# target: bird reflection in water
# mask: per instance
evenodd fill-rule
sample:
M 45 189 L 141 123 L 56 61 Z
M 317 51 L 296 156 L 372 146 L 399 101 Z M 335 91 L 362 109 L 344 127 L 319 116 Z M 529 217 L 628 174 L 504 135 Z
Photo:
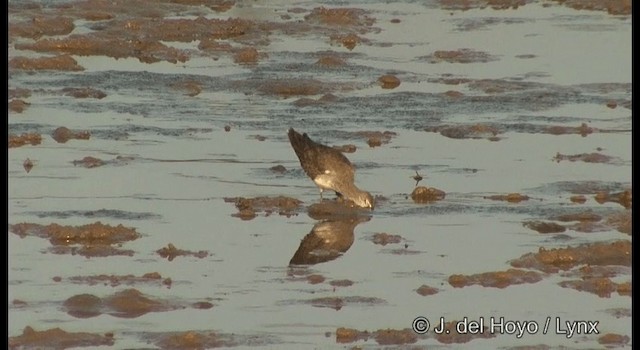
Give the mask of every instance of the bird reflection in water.
M 370 220 L 369 216 L 348 216 L 350 217 L 328 219 L 315 224 L 310 233 L 305 236 L 301 242 L 299 247 L 290 261 L 290 265 L 311 265 L 334 260 L 346 252 L 352 245 L 354 241 L 354 229 L 359 224 Z

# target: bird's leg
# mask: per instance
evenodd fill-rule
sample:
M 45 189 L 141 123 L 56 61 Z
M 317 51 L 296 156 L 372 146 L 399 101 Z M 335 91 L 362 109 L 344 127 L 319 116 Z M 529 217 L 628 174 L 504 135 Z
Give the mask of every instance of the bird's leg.
M 321 200 L 322 203 L 323 200 L 323 189 L 319 187 L 320 196 Z

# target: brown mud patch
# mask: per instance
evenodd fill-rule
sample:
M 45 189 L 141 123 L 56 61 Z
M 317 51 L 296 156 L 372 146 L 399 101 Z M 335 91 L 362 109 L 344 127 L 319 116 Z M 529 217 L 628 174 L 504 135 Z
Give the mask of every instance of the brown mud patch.
M 146 295 L 135 289 L 127 289 L 102 298 L 89 294 L 81 294 L 70 297 L 63 303 L 65 311 L 70 315 L 79 318 L 86 318 L 95 317 L 105 313 L 115 317 L 124 318 L 135 318 L 153 312 L 163 312 L 193 307 L 201 310 L 200 304 L 193 305 L 172 301 L 157 299 Z M 212 307 L 211 303 L 205 302 Z
M 321 57 L 317 60 L 315 64 L 322 67 L 333 68 L 345 66 L 347 64 L 345 60 L 337 56 L 333 55 L 326 55 Z
M 631 296 L 631 286 L 630 282 L 621 283 L 619 284 L 606 277 L 600 278 L 590 278 L 582 280 L 577 280 L 563 281 L 559 283 L 560 286 L 566 288 L 571 288 L 580 291 L 585 291 L 606 298 L 611 297 L 611 294 L 615 292 L 622 296 Z
M 378 83 L 380 84 L 383 89 L 393 89 L 399 86 L 401 82 L 400 79 L 393 75 L 387 74 L 389 75 L 384 75 L 379 78 L 378 79 Z
M 422 296 L 427 296 L 436 294 L 440 291 L 437 288 L 431 287 L 427 285 L 421 285 L 416 291 L 416 293 Z
M 368 44 L 369 40 L 352 33 L 344 35 L 345 34 L 335 34 L 330 36 L 331 42 L 335 43 L 340 44 L 346 48 L 351 51 L 359 44 L 364 42 Z
M 503 195 L 498 195 L 486 196 L 482 198 L 499 201 L 505 201 L 511 203 L 518 203 L 524 201 L 526 201 L 530 199 L 528 196 L 517 193 L 509 193 L 511 194 Z
M 279 96 L 283 98 L 287 98 L 295 96 L 308 96 L 313 95 L 326 94 L 336 90 L 341 91 L 349 90 L 353 89 L 350 84 L 338 83 L 333 82 L 329 83 L 324 82 L 314 79 L 293 78 L 289 79 L 276 79 L 258 82 L 246 82 L 244 83 L 257 84 L 256 89 L 261 93 L 267 95 Z
M 527 283 L 536 283 L 542 280 L 542 274 L 534 271 L 527 271 L 515 269 L 511 269 L 504 271 L 482 273 L 473 275 L 451 275 L 448 280 L 449 284 L 455 288 L 459 288 L 474 285 L 480 285 L 484 287 L 505 288 L 511 285 L 515 285 Z
M 62 91 L 66 96 L 70 96 L 76 98 L 90 98 L 101 99 L 107 96 L 107 94 L 100 90 L 88 87 L 78 88 L 73 88 L 69 87 L 67 88 L 63 88 Z
M 263 212 L 265 216 L 269 216 L 275 212 L 280 215 L 290 217 L 297 214 L 297 210 L 301 207 L 302 201 L 296 199 L 291 197 L 282 196 L 274 197 L 263 197 L 248 198 L 240 197 L 225 197 L 224 201 L 228 203 L 234 203 L 239 212 L 232 214 L 233 217 L 237 217 L 243 220 L 250 220 L 256 217 L 258 213 Z
M 59 56 L 32 58 L 22 57 L 20 56 L 11 58 L 9 61 L 9 68 L 13 69 L 33 71 L 36 70 L 46 70 L 69 71 L 83 71 L 85 68 L 77 64 L 77 61 L 68 55 L 57 55 Z
M 171 242 L 167 246 L 157 250 L 156 252 L 163 258 L 165 258 L 169 261 L 173 261 L 177 256 L 191 256 L 202 259 L 208 256 L 209 254 L 207 251 L 203 250 L 195 252 L 176 248 Z
M 323 283 L 326 279 L 324 276 L 317 274 L 307 275 L 307 282 L 312 285 L 317 284 Z
M 587 198 L 583 195 L 577 195 L 575 196 L 571 196 L 570 199 L 571 202 L 574 203 L 582 204 L 586 202 Z
M 449 51 L 441 50 L 436 51 L 429 55 L 418 57 L 421 60 L 426 60 L 430 63 L 439 63 L 443 62 L 452 63 L 484 63 L 498 60 L 496 57 L 491 55 L 486 52 L 463 48 L 464 49 L 453 50 Z
M 150 272 L 152 273 L 147 273 L 141 276 L 127 275 L 104 275 L 106 274 L 89 276 L 75 276 L 67 278 L 67 281 L 77 284 L 83 284 L 92 286 L 95 285 L 101 285 L 115 287 L 122 285 L 152 284 L 152 285 L 165 286 L 169 287 L 173 284 L 171 278 L 164 278 L 157 272 Z M 54 281 L 61 282 L 63 279 L 59 277 L 54 277 Z
M 373 306 L 386 304 L 386 300 L 374 297 L 352 296 L 346 296 L 344 297 L 323 297 L 306 300 L 297 300 L 283 301 L 287 304 L 305 304 L 320 308 L 328 308 L 336 310 L 340 310 L 346 306 L 365 306 L 369 307 Z
M 611 0 L 607 1 L 591 0 L 551 0 L 566 6 L 578 10 L 605 11 L 612 15 L 622 15 L 626 16 L 631 15 L 632 1 L 630 0 Z
M 338 97 L 330 93 L 327 93 L 317 99 L 309 98 L 300 98 L 293 102 L 293 105 L 297 107 L 319 106 L 326 105 L 338 101 Z
M 333 280 L 329 282 L 329 286 L 330 285 L 334 287 L 348 287 L 353 285 L 355 283 L 352 281 L 347 279 L 343 279 L 341 280 Z
M 337 146 L 333 146 L 331 147 L 343 153 L 355 153 L 357 149 L 357 147 L 353 144 L 347 144 L 345 145 Z
M 9 337 L 8 345 L 9 349 L 22 349 L 26 348 L 31 349 L 39 348 L 54 349 L 63 349 L 75 347 L 87 347 L 110 346 L 114 346 L 114 337 L 113 333 L 107 333 L 103 335 L 95 333 L 79 332 L 67 332 L 59 328 L 54 328 L 41 331 L 37 331 L 27 325 L 20 336 Z
M 341 327 L 336 329 L 336 343 L 344 344 L 356 342 L 362 340 L 366 342 L 370 339 L 374 339 L 379 345 L 399 345 L 416 343 L 418 339 L 416 333 L 408 329 L 399 330 L 389 329 L 381 329 L 373 332 L 361 331 L 354 329 Z
M 374 244 L 376 244 L 384 246 L 388 244 L 401 243 L 403 238 L 399 235 L 395 235 L 386 233 L 375 233 L 371 239 Z
M 101 244 L 85 244 L 87 245 L 75 246 L 65 246 L 59 245 L 49 248 L 49 251 L 54 254 L 65 255 L 69 254 L 72 255 L 79 255 L 87 258 L 98 257 L 123 256 L 134 256 L 134 250 L 123 249 L 109 245 Z
M 629 336 L 613 333 L 608 333 L 603 335 L 598 338 L 598 343 L 602 344 L 608 347 L 610 346 L 615 347 L 620 347 L 625 345 L 629 343 L 631 339 L 630 338 Z
M 13 99 L 9 101 L 8 106 L 8 110 L 15 113 L 22 113 L 31 104 L 21 99 Z
M 561 233 L 566 231 L 566 227 L 552 222 L 533 221 L 523 222 L 523 226 L 529 228 L 542 234 L 557 233 Z
M 53 246 L 49 250 L 55 254 L 65 254 L 80 255 L 86 257 L 127 256 L 131 256 L 135 253 L 130 250 L 124 250 L 114 246 L 127 241 L 131 241 L 137 239 L 140 235 L 132 228 L 128 228 L 121 225 L 115 226 L 106 225 L 99 222 L 80 226 L 62 226 L 54 223 L 45 226 L 37 224 L 25 223 L 10 225 L 9 230 L 21 237 L 30 236 L 35 236 L 48 239 Z
M 188 81 L 183 81 L 172 84 L 171 87 L 174 89 L 181 91 L 186 95 L 192 97 L 196 96 L 201 93 L 202 89 L 201 83 L 191 80 L 186 80 Z
M 86 140 L 90 139 L 90 133 L 87 131 L 73 131 L 65 127 L 59 127 L 53 131 L 52 135 L 51 135 L 54 140 L 59 143 L 65 143 L 71 139 Z
M 517 9 L 520 6 L 524 6 L 529 1 L 525 0 L 438 0 L 442 8 L 448 10 L 460 10 L 464 11 L 472 9 L 483 9 L 489 7 L 495 10 Z
M 147 342 L 152 343 L 160 349 L 207 349 L 220 348 L 268 346 L 277 342 L 269 336 L 259 335 L 245 335 L 234 333 L 229 334 L 213 331 L 190 330 L 181 332 L 162 332 L 154 333 L 146 332 L 141 334 L 141 338 Z
M 510 262 L 511 265 L 516 268 L 530 268 L 546 272 L 557 272 L 561 270 L 567 270 L 580 265 L 608 265 L 631 266 L 631 242 L 627 240 L 621 240 L 610 243 L 597 243 L 585 244 L 574 247 L 551 249 L 540 248 L 537 253 L 528 253 Z
M 98 167 L 109 164 L 110 165 L 122 165 L 127 164 L 135 158 L 124 156 L 118 156 L 111 160 L 105 161 L 101 159 L 95 157 L 87 156 L 80 160 L 75 160 L 71 163 L 75 166 L 81 166 L 87 168 L 93 168 Z
M 571 155 L 565 155 L 558 152 L 553 160 L 557 162 L 566 161 L 572 161 L 570 162 L 580 161 L 588 163 L 612 163 L 615 158 L 610 156 L 595 152 L 591 153 L 586 153 Z
M 391 139 L 397 136 L 397 133 L 390 131 L 386 131 L 382 132 L 378 131 L 359 131 L 351 133 L 354 137 L 366 140 L 367 144 L 371 147 L 375 147 L 390 143 Z
M 10 134 L 8 136 L 8 148 L 20 147 L 28 144 L 33 145 L 39 145 L 42 141 L 42 136 L 37 133 L 24 133 L 20 135 Z
M 479 124 L 473 125 L 459 125 L 451 126 L 447 125 L 425 128 L 424 130 L 428 132 L 435 132 L 439 133 L 443 136 L 454 139 L 486 139 L 492 141 L 497 141 L 501 139 L 497 136 L 503 132 L 498 129 L 489 125 Z
M 429 203 L 437 201 L 444 199 L 446 194 L 444 191 L 430 187 L 418 186 L 412 191 L 411 196 L 412 200 L 416 203 Z
M 20 98 L 27 98 L 31 96 L 31 90 L 22 88 L 12 88 L 8 89 L 8 99 Z
M 268 169 L 272 172 L 278 174 L 283 174 L 287 172 L 287 168 L 282 165 L 277 165 L 270 168 Z
M 313 9 L 309 14 L 304 17 L 305 20 L 310 23 L 318 23 L 333 26 L 349 26 L 364 27 L 371 26 L 375 21 L 373 17 L 368 16 L 369 12 L 362 9 L 352 8 L 331 8 L 319 7 Z
M 632 202 L 632 194 L 631 190 L 627 190 L 617 193 L 611 193 L 603 191 L 597 193 L 594 198 L 599 204 L 603 204 L 608 202 L 612 202 L 621 204 L 625 209 L 631 208 Z
M 72 32 L 75 27 L 71 18 L 58 16 L 54 17 L 43 17 L 34 17 L 26 21 L 15 23 L 10 23 L 8 31 L 9 38 L 18 37 L 28 38 L 37 40 L 43 36 L 51 36 L 66 35 Z
M 34 163 L 28 157 L 23 163 L 23 167 L 28 174 L 32 169 L 34 167 Z
M 588 135 L 598 131 L 597 129 L 590 127 L 586 123 L 582 123 L 579 127 L 561 126 L 550 126 L 545 128 L 543 132 L 548 134 L 555 135 L 566 135 L 577 134 L 585 137 Z
M 458 344 L 470 342 L 471 340 L 480 338 L 484 338 L 484 339 L 496 337 L 496 334 L 489 331 L 489 327 L 484 327 L 481 331 L 478 326 L 476 333 L 469 332 L 463 333 L 458 332 L 456 328 L 458 324 L 467 322 L 461 321 L 456 320 L 444 323 L 444 332 L 440 334 L 435 335 L 436 340 L 444 344 Z
M 263 59 L 269 56 L 265 53 L 260 53 L 256 48 L 252 47 L 247 47 L 236 51 L 233 56 L 233 59 L 235 63 L 243 65 L 250 65 L 257 64 L 260 59 Z

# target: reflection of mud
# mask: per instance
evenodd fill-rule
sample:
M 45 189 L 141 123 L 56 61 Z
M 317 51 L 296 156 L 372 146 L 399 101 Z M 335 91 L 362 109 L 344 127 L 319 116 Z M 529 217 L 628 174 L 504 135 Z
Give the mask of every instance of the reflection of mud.
M 423 59 L 428 61 L 430 63 L 438 63 L 442 62 L 455 63 L 469 63 L 488 62 L 497 60 L 497 58 L 485 52 L 468 49 L 459 49 L 454 51 L 435 51 L 430 55 L 419 57 L 419 59 Z
M 523 223 L 524 226 L 543 234 L 552 233 L 559 233 L 564 232 L 569 229 L 579 232 L 586 232 L 584 233 L 607 231 L 614 229 L 622 233 L 631 234 L 631 224 L 632 220 L 630 210 L 625 210 L 606 214 L 606 216 L 596 214 L 591 211 L 557 215 L 549 218 L 549 219 L 562 222 L 577 222 L 573 224 L 561 225 L 553 222 L 533 221 L 528 221 Z
M 224 198 L 224 201 L 228 203 L 234 203 L 239 212 L 231 215 L 240 218 L 243 220 L 250 220 L 256 217 L 258 212 L 264 211 L 266 216 L 270 216 L 274 211 L 281 215 L 289 217 L 296 214 L 296 210 L 300 207 L 302 201 L 290 197 L 280 196 L 276 197 L 266 197 L 246 198 L 242 197 Z
M 81 226 L 62 226 L 54 223 L 46 226 L 29 223 L 23 223 L 10 225 L 10 231 L 22 237 L 29 235 L 50 239 L 49 240 L 53 246 L 49 249 L 54 253 L 59 254 L 76 254 L 87 257 L 101 257 L 117 255 L 125 255 L 129 256 L 133 255 L 133 251 L 129 250 L 125 250 L 112 246 L 128 241 L 136 240 L 140 235 L 132 228 L 128 228 L 121 225 L 115 226 L 106 225 L 99 222 Z
M 61 219 L 73 217 L 100 218 L 100 217 L 124 220 L 152 220 L 161 218 L 161 216 L 153 213 L 145 212 L 136 212 L 119 210 L 109 209 L 100 209 L 98 210 L 76 210 L 54 211 L 42 211 L 26 212 L 29 214 L 42 218 L 51 217 Z
M 526 201 L 530 199 L 527 195 L 523 195 L 518 193 L 509 193 L 511 194 L 503 195 L 494 195 L 483 197 L 486 199 L 494 200 L 499 201 L 506 201 L 510 203 L 518 203 L 524 201 Z
M 594 152 L 592 153 L 586 153 L 571 155 L 566 155 L 559 153 L 557 153 L 553 160 L 559 163 L 560 162 L 566 160 L 573 162 L 578 161 L 589 163 L 612 163 L 613 157 L 602 154 L 600 153 Z
M 400 235 L 396 235 L 385 233 L 375 233 L 372 238 L 373 243 L 376 244 L 384 246 L 388 244 L 400 243 L 402 241 L 402 237 Z
M 193 256 L 197 258 L 204 258 L 208 256 L 208 252 L 203 250 L 196 252 L 189 251 L 176 248 L 173 244 L 169 243 L 167 246 L 160 249 L 156 251 L 162 258 L 167 258 L 170 262 L 178 256 Z
M 70 96 L 76 98 L 90 98 L 101 99 L 107 96 L 103 91 L 96 89 L 87 87 L 83 88 L 73 88 L 67 87 L 69 88 L 63 88 L 62 91 L 65 95 Z
M 73 131 L 65 127 L 59 127 L 53 131 L 52 135 L 51 135 L 54 140 L 59 143 L 65 143 L 71 139 L 86 140 L 90 139 L 90 133 L 87 131 Z
M 164 278 L 157 272 L 151 272 L 138 277 L 133 275 L 107 275 L 81 276 L 77 276 L 69 277 L 68 280 L 72 283 L 91 285 L 101 284 L 107 286 L 115 287 L 121 285 L 150 284 L 162 285 L 170 287 L 172 283 L 171 278 Z M 62 278 L 54 278 L 54 281 L 61 282 Z
M 243 347 L 254 347 L 267 346 L 277 343 L 276 339 L 265 335 L 245 335 L 234 333 L 228 334 L 215 331 L 209 331 L 191 330 L 193 331 L 173 332 L 164 332 L 154 333 L 146 332 L 141 334 L 141 338 L 147 342 L 152 343 L 160 349 L 205 349 L 220 348 Z
M 565 288 L 571 288 L 580 291 L 586 291 L 597 295 L 601 297 L 610 297 L 612 293 L 616 292 L 621 295 L 631 296 L 631 282 L 619 283 L 614 283 L 611 279 L 604 277 L 606 278 L 593 278 L 582 280 L 573 280 L 560 282 L 559 285 Z
M 631 15 L 631 0 L 615 0 L 611 1 L 589 0 L 553 0 L 565 6 L 579 10 L 606 11 L 612 15 Z M 490 7 L 495 10 L 516 9 L 520 6 L 523 6 L 530 2 L 525 0 L 438 0 L 443 9 L 450 10 L 466 10 Z
M 611 243 L 594 243 L 581 245 L 576 247 L 572 247 L 555 249 L 548 249 L 540 248 L 539 253 L 528 253 L 517 259 L 511 261 L 512 266 L 518 268 L 531 268 L 546 272 L 557 272 L 560 270 L 567 270 L 577 266 L 586 264 L 591 265 L 610 265 L 631 266 L 631 242 L 627 240 L 622 240 Z
M 59 328 L 55 328 L 42 331 L 35 331 L 32 327 L 26 326 L 21 335 L 13 337 L 9 337 L 9 341 L 8 345 L 9 349 L 24 349 L 22 348 L 34 349 L 38 348 L 45 349 L 63 349 L 75 347 L 87 347 L 110 346 L 114 346 L 114 337 L 113 333 L 109 333 L 102 335 L 94 333 L 78 332 L 67 332 Z
M 89 318 L 104 314 L 122 318 L 135 318 L 151 312 L 163 312 L 185 308 L 187 305 L 173 301 L 154 299 L 146 295 L 135 289 L 126 289 L 104 298 L 100 298 L 90 294 L 84 294 L 76 295 L 67 299 L 64 303 L 64 308 L 68 314 L 78 318 Z M 196 308 L 202 309 L 202 303 L 207 303 L 210 309 L 213 305 L 207 302 L 199 302 Z
M 424 131 L 433 132 L 438 132 L 443 136 L 455 139 L 487 139 L 491 141 L 496 141 L 500 139 L 496 136 L 502 132 L 494 127 L 488 125 L 478 124 L 473 125 L 438 126 L 427 128 Z
M 351 343 L 362 340 L 366 341 L 372 337 L 379 345 L 393 345 L 412 344 L 417 342 L 418 338 L 415 332 L 408 329 L 399 330 L 389 329 L 381 329 L 373 332 L 361 331 L 354 329 L 340 327 L 336 331 L 336 343 Z
M 104 161 L 98 158 L 96 158 L 91 156 L 87 156 L 80 160 L 74 160 L 73 163 L 74 166 L 82 166 L 86 168 L 93 168 L 101 166 L 108 164 L 121 165 L 126 164 L 133 159 L 132 157 L 118 156 L 114 159 L 109 161 Z
M 515 285 L 527 283 L 535 283 L 542 280 L 542 276 L 539 272 L 510 269 L 506 271 L 490 272 L 471 275 L 453 275 L 449 277 L 449 283 L 454 287 L 459 288 L 474 285 L 480 285 L 486 287 L 505 288 L 511 285 Z
M 561 233 L 566 231 L 566 227 L 552 222 L 530 221 L 528 222 L 524 222 L 523 225 L 524 226 L 531 229 L 543 234 L 554 233 Z
M 478 329 L 478 332 L 473 333 L 469 332 L 463 333 L 458 332 L 456 328 L 457 325 L 460 321 L 453 320 L 455 321 L 446 322 L 444 325 L 444 332 L 440 333 L 435 336 L 437 340 L 441 343 L 448 344 L 458 344 L 470 342 L 471 340 L 479 338 L 490 338 L 497 337 L 495 333 L 489 331 L 489 327 L 486 326 L 482 329 Z M 440 327 L 439 323 L 436 327 Z
M 322 308 L 330 308 L 335 310 L 339 310 L 346 306 L 354 306 L 358 305 L 371 306 L 384 304 L 387 302 L 382 299 L 373 297 L 351 296 L 345 297 L 326 297 L 316 298 L 308 300 L 285 301 L 285 303 L 298 303 L 309 304 L 315 307 Z
M 289 262 L 293 265 L 312 265 L 333 260 L 344 254 L 350 248 L 354 241 L 354 230 L 357 225 L 363 222 L 369 221 L 369 217 L 353 217 L 349 218 L 328 220 L 315 224 L 310 233 L 305 236 L 301 242 L 299 247 Z

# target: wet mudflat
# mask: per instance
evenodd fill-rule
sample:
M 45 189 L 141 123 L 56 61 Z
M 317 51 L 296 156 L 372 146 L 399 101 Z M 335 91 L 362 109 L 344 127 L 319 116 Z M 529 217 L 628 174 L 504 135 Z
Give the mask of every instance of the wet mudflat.
M 9 228 L 9 344 L 11 348 L 214 348 L 218 347 L 327 348 L 441 347 L 460 348 L 631 348 L 631 1 L 446 1 L 406 2 L 172 1 L 83 1 L 9 1 Z M 377 199 L 374 211 L 360 209 L 326 191 L 321 202 L 317 188 L 303 172 L 286 136 L 289 126 L 344 152 L 357 168 L 356 183 Z M 425 324 L 423 317 L 431 323 L 427 332 L 411 329 Z

